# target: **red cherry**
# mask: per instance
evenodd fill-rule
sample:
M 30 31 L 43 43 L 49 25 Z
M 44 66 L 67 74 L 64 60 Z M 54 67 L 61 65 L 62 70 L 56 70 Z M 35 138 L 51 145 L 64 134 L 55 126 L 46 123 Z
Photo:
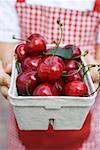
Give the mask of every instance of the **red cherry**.
M 70 60 L 65 60 L 65 71 L 74 70 L 72 69 L 77 69 L 77 64 L 75 60 L 69 59 Z
M 76 57 L 81 55 L 81 50 L 79 49 L 80 48 L 74 45 L 67 45 L 63 48 L 65 49 L 68 48 L 72 48 L 73 52 L 73 57 Z
M 57 91 L 53 88 L 53 85 L 46 83 L 42 83 L 44 84 L 39 84 L 41 85 L 37 86 L 33 93 L 33 96 L 57 96 L 58 95 Z
M 19 95 L 23 95 L 23 96 L 27 95 L 27 88 L 29 92 L 32 96 L 32 94 L 34 89 L 37 85 L 39 80 L 38 78 L 37 71 L 23 71 L 25 72 L 21 72 L 18 76 L 16 80 L 16 84 Z
M 37 70 L 38 65 L 42 62 L 42 58 L 38 56 L 39 57 L 27 57 L 22 63 L 22 69 L 23 71 L 28 69 L 31 70 Z
M 50 55 L 45 57 L 44 58 L 43 60 L 46 64 L 59 63 L 63 66 L 64 69 L 65 67 L 65 65 L 63 60 L 61 60 L 63 59 L 59 57 L 54 55 Z
M 27 57 L 25 48 L 26 44 L 22 43 L 23 44 L 18 45 L 15 50 L 15 54 L 17 55 L 17 59 L 21 62 Z
M 30 55 L 37 55 L 43 53 L 45 50 L 46 52 L 46 43 L 44 39 L 44 37 L 39 34 L 33 34 L 29 37 L 28 38 L 29 43 L 28 41 L 26 44 L 27 53 Z
M 64 69 L 64 64 L 63 60 L 59 57 L 55 56 L 51 55 L 53 56 L 49 56 L 44 59 L 42 63 L 41 62 L 37 69 L 38 73 L 39 76 L 42 81 L 47 81 L 45 82 L 49 81 L 47 82 L 52 82 L 56 81 L 61 78 L 62 73 Z
M 57 90 L 59 95 L 61 95 L 63 90 L 64 84 L 63 80 L 61 79 L 59 80 L 54 83 L 54 86 Z
M 82 81 L 73 81 L 71 82 L 70 82 L 66 84 L 64 89 L 64 93 L 69 96 L 83 96 L 88 93 L 88 89 L 86 84 Z
M 73 81 L 78 80 L 82 81 L 82 77 L 80 73 L 76 71 L 78 70 L 74 69 L 75 70 L 69 70 L 67 73 L 67 75 L 70 75 L 65 77 L 66 78 L 64 78 L 66 83 Z

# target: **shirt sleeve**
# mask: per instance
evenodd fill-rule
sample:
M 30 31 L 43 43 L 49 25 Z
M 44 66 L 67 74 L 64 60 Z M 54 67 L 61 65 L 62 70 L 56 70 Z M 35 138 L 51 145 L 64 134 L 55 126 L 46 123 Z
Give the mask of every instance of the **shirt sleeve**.
M 15 7 L 15 2 L 13 1 L 6 1 L 0 0 L 0 42 L 16 42 L 16 40 L 13 40 L 12 37 L 14 35 L 16 35 L 17 38 L 17 36 L 20 37 L 20 30 L 18 18 L 17 13 Z

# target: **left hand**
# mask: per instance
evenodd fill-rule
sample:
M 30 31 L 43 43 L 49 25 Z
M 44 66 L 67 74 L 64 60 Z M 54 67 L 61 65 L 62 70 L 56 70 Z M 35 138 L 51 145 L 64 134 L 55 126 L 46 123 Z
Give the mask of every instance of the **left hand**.
M 93 80 L 93 82 L 95 82 L 99 83 L 100 81 L 100 76 L 98 72 L 98 67 L 94 67 L 90 69 L 90 74 Z M 85 60 L 87 64 L 98 64 L 96 60 L 89 54 L 86 56 L 85 55 Z

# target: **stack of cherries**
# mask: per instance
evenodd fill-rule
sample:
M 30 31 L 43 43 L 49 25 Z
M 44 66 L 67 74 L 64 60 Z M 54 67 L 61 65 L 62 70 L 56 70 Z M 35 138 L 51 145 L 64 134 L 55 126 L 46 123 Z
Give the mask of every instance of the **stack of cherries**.
M 84 82 L 81 74 L 79 70 L 79 62 L 81 62 L 79 58 L 78 57 L 82 56 L 81 55 L 81 51 L 77 46 L 73 45 L 67 45 L 63 47 L 60 48 L 60 46 L 56 44 L 56 48 L 49 48 L 49 50 L 46 46 L 46 42 L 44 38 L 44 37 L 39 34 L 32 34 L 31 36 L 27 38 L 26 42 L 18 45 L 15 50 L 15 54 L 17 55 L 17 63 L 21 63 L 21 71 L 18 75 L 16 81 L 16 85 L 18 92 L 19 95 L 26 96 L 30 96 L 28 95 L 35 96 L 65 96 L 63 95 L 70 96 L 84 96 L 88 93 L 88 89 L 86 84 Z M 64 55 L 67 51 L 71 50 L 70 57 L 67 56 L 69 55 L 63 57 L 62 52 Z M 73 59 L 77 57 L 79 59 Z

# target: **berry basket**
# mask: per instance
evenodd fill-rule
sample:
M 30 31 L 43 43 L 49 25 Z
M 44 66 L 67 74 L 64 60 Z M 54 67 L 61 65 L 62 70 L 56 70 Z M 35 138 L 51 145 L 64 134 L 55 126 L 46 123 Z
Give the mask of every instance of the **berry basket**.
M 86 97 L 63 96 L 42 96 L 44 97 L 38 96 L 18 96 L 16 86 L 16 79 L 17 75 L 16 62 L 14 58 L 13 62 L 12 71 L 11 82 L 8 94 L 9 99 L 11 104 L 12 104 L 16 119 L 18 123 L 19 128 L 23 130 L 47 130 L 48 128 L 49 123 L 52 124 L 54 130 L 77 130 L 81 129 L 83 124 L 92 105 L 94 104 L 97 93 L 96 92 L 90 96 Z M 95 89 L 90 75 L 88 71 L 85 76 L 84 80 L 88 87 L 89 94 L 95 91 Z M 80 57 L 85 66 L 86 64 L 83 57 Z M 85 67 L 85 69 L 86 71 L 87 67 Z

